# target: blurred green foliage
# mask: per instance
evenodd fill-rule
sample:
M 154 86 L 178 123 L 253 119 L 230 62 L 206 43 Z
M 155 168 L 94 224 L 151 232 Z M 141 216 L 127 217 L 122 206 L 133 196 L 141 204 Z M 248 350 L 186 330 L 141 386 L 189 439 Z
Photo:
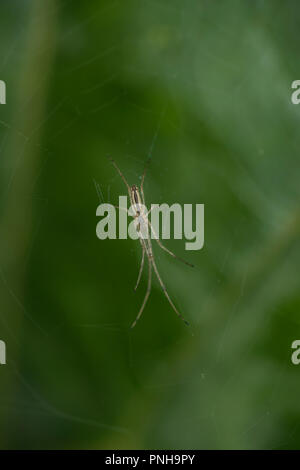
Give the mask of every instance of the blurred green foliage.
M 73 0 L 13 1 L 0 3 L 0 78 L 7 83 L 7 105 L 0 106 L 0 339 L 7 341 L 7 366 L 0 366 L 0 448 L 34 449 L 148 448 L 224 449 L 299 448 L 300 436 L 299 368 L 291 363 L 291 342 L 300 337 L 299 251 L 299 183 L 300 107 L 291 104 L 291 82 L 299 77 L 299 44 L 300 4 L 295 0 L 229 0 L 223 3 L 204 0 L 145 0 L 78 2 Z M 105 156 L 113 156 L 131 184 L 138 184 L 148 153 L 153 154 L 146 182 L 146 203 L 205 203 L 205 247 L 198 252 L 184 252 L 184 241 L 170 241 L 167 246 L 196 264 L 194 271 L 155 249 L 158 265 L 173 300 L 193 326 L 186 328 L 175 315 L 155 282 L 149 302 L 135 330 L 129 329 L 142 301 L 146 287 L 146 272 L 138 292 L 133 291 L 141 255 L 138 243 L 131 240 L 98 240 L 95 233 L 98 198 L 94 183 L 100 184 L 105 202 L 116 202 L 126 189 Z

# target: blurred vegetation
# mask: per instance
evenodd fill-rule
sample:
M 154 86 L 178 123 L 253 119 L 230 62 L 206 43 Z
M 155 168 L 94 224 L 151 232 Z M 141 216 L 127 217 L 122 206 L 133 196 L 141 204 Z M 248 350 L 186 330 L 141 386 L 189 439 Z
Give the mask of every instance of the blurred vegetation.
M 7 104 L 0 107 L 0 339 L 7 341 L 7 366 L 0 366 L 0 449 L 181 448 L 231 449 L 300 448 L 299 368 L 291 363 L 291 342 L 300 337 L 299 248 L 299 183 L 300 107 L 291 104 L 291 82 L 299 77 L 299 44 L 300 4 L 295 0 L 230 0 L 226 2 L 165 0 L 78 2 L 73 0 L 13 1 L 0 3 L 0 78 L 7 83 Z M 126 194 L 123 183 L 105 156 L 113 156 L 131 184 L 138 184 L 148 154 L 153 155 L 146 181 L 146 203 L 205 203 L 205 246 L 201 251 L 184 252 L 184 241 L 170 241 L 167 246 L 197 265 L 194 271 L 155 248 L 158 265 L 173 300 L 193 326 L 187 328 L 180 322 L 165 299 L 158 284 L 154 283 L 149 302 L 135 330 L 128 329 L 144 297 L 147 272 L 137 293 L 133 291 L 141 256 L 139 244 L 131 240 L 98 240 L 95 233 L 98 198 L 94 183 L 99 184 L 106 202 L 116 201 L 119 195 Z

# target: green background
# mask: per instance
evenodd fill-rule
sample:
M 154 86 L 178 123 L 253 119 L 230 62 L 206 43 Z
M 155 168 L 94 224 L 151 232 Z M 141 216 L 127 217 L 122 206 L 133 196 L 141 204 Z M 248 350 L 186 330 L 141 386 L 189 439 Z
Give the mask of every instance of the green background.
M 291 363 L 291 342 L 300 337 L 299 244 L 299 181 L 300 107 L 291 103 L 291 82 L 300 78 L 299 61 L 300 4 L 295 0 L 230 0 L 222 2 L 203 0 L 144 0 L 77 2 L 73 0 L 12 1 L 0 5 L 0 78 L 7 84 L 7 104 L 0 107 L 0 338 L 7 344 L 7 365 L 0 366 L 0 448 L 5 449 L 181 449 L 231 449 L 300 448 L 300 367 Z M 183 240 L 169 240 L 168 247 L 197 266 L 192 270 L 154 247 L 159 270 L 177 307 L 192 324 L 189 329 L 176 317 L 156 281 L 142 319 L 132 331 L 129 327 L 139 310 L 146 288 L 146 270 L 137 294 L 134 290 L 141 254 L 138 242 L 131 240 L 97 240 L 96 233 L 98 196 L 94 183 L 101 186 L 104 201 L 117 203 L 119 195 L 126 195 L 124 185 L 105 156 L 112 155 L 131 184 L 139 184 L 145 160 L 152 155 L 145 185 L 146 203 L 205 203 L 205 244 L 203 250 L 186 252 Z

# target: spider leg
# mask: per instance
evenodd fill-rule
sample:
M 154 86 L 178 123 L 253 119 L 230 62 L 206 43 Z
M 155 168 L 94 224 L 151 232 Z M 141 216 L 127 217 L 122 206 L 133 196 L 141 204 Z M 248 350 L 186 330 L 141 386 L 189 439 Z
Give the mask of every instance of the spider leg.
M 188 323 L 185 319 L 176 308 L 171 299 L 163 282 L 160 276 L 154 259 L 152 255 L 152 264 L 157 277 L 160 284 L 165 295 L 173 309 L 178 316 L 187 326 L 190 326 L 189 321 Z
M 129 196 L 130 201 L 131 199 L 131 192 L 130 187 L 125 177 L 114 160 L 109 156 L 106 158 L 108 158 L 115 168 L 121 177 L 127 188 Z
M 138 314 L 134 322 L 132 323 L 131 328 L 135 328 L 134 327 L 141 316 L 143 312 L 144 308 L 149 297 L 151 291 L 152 271 L 152 263 L 150 258 L 148 256 L 148 282 L 147 289 L 142 305 Z
M 155 232 L 151 223 L 148 219 L 147 221 L 149 226 L 153 233 L 155 237 L 155 240 L 162 249 L 168 253 L 173 257 L 178 260 L 191 267 L 194 267 L 194 265 L 184 260 L 176 255 L 166 247 L 162 244 Z
M 142 238 L 139 238 L 142 248 L 142 258 L 139 272 L 137 282 L 134 289 L 136 291 L 140 281 L 143 270 L 144 264 L 145 252 L 145 248 L 143 243 L 141 239 Z M 117 208 L 126 212 L 129 213 L 128 209 L 115 205 L 113 207 Z
M 139 272 L 137 281 L 136 285 L 134 289 L 136 291 L 140 281 L 143 270 L 144 265 L 145 253 L 145 249 L 143 244 L 141 240 L 140 240 L 142 248 L 142 259 Z

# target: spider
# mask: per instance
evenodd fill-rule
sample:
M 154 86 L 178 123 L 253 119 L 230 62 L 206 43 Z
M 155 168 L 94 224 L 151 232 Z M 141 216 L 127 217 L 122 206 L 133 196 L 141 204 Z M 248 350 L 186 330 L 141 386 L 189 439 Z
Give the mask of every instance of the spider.
M 113 206 L 119 209 L 127 211 L 134 219 L 138 219 L 136 229 L 142 249 L 142 257 L 137 280 L 134 290 L 136 291 L 140 281 L 144 267 L 145 255 L 148 257 L 148 279 L 147 290 L 142 304 L 136 318 L 132 324 L 131 328 L 135 327 L 143 312 L 151 291 L 152 275 L 152 269 L 153 269 L 164 293 L 172 308 L 181 320 L 189 327 L 189 324 L 177 309 L 172 301 L 162 280 L 155 261 L 152 248 L 151 236 L 144 238 L 142 235 L 141 225 L 144 224 L 149 227 L 154 236 L 154 238 L 160 247 L 173 257 L 189 266 L 194 267 L 194 265 L 177 256 L 161 243 L 148 219 L 148 215 L 152 210 L 145 212 L 146 207 L 143 187 L 146 173 L 148 167 L 149 159 L 147 161 L 145 165 L 141 181 L 140 189 L 135 185 L 130 186 L 125 177 L 114 160 L 110 157 L 107 157 L 111 162 L 121 177 L 127 188 L 133 214 L 130 214 L 127 209 L 117 206 Z

